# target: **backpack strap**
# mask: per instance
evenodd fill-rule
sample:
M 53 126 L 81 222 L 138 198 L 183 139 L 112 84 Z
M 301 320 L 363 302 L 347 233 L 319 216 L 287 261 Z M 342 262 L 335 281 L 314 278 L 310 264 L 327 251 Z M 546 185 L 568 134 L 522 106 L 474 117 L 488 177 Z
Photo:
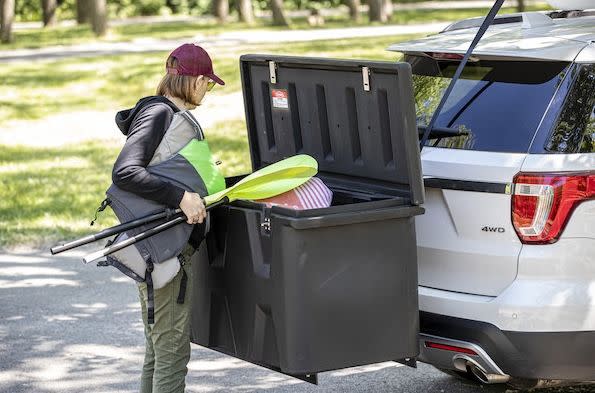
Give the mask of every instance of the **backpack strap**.
M 181 253 L 178 258 L 180 262 L 182 272 L 182 276 L 180 284 L 179 295 L 178 293 L 177 303 L 179 304 L 183 304 L 184 302 L 187 285 L 187 283 L 188 277 L 184 267 L 186 260 L 185 258 Z
M 154 290 L 153 286 L 152 273 L 154 269 L 153 263 L 150 257 L 146 260 L 146 269 L 145 278 L 147 286 L 148 295 L 147 306 L 148 320 L 148 324 L 154 324 Z
M 195 128 L 199 140 L 204 140 L 205 136 L 203 131 L 198 121 L 191 112 L 186 110 L 179 113 Z
M 93 219 L 90 223 L 90 226 L 93 226 L 96 221 L 97 221 L 99 213 L 104 211 L 107 207 L 107 206 L 111 205 L 111 200 L 108 198 L 110 197 L 106 197 L 100 204 L 96 211 Z

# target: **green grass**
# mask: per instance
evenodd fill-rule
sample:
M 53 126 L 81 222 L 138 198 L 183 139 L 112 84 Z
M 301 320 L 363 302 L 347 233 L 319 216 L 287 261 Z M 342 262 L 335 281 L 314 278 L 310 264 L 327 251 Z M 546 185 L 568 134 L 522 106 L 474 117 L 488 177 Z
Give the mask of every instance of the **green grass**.
M 46 247 L 59 241 L 75 238 L 117 223 L 109 208 L 101 214 L 94 228 L 89 226 L 97 207 L 103 198 L 105 190 L 109 186 L 112 165 L 119 151 L 119 147 L 94 143 L 88 143 L 83 145 L 54 148 L 11 147 L 0 145 L 0 198 L 3 202 L 0 206 L 0 249 L 23 244 L 33 247 Z M 247 173 L 250 168 L 250 164 L 244 121 L 233 121 L 219 124 L 211 129 L 209 142 L 214 153 L 222 162 L 221 169 L 225 176 Z
M 86 58 L 73 58 L 64 60 L 47 62 L 8 63 L 0 69 L 0 78 L 3 82 L 3 88 L 0 92 L 0 124 L 5 121 L 20 119 L 39 119 L 55 113 L 85 110 L 105 110 L 133 104 L 139 97 L 152 94 L 163 73 L 164 62 L 168 52 L 153 53 Z M 239 90 L 239 81 L 237 75 L 237 60 L 232 56 L 222 56 L 215 61 L 215 69 L 220 76 L 229 82 L 228 91 Z
M 3 202 L 0 206 L 0 247 L 18 244 L 27 244 L 40 247 L 46 241 L 69 238 L 87 233 L 94 210 L 102 199 L 102 195 L 108 183 L 111 166 L 117 154 L 117 150 L 92 143 L 79 146 L 45 149 L 0 146 L 0 197 Z M 108 225 L 116 223 L 112 215 L 101 222 Z
M 14 41 L 9 44 L 0 45 L 0 49 L 38 48 L 55 45 L 67 45 L 97 42 L 112 42 L 131 41 L 137 39 L 171 39 L 190 38 L 199 35 L 208 36 L 231 30 L 262 29 L 272 30 L 287 29 L 286 27 L 279 27 L 271 26 L 267 20 L 259 19 L 252 27 L 240 22 L 230 22 L 224 25 L 213 21 L 171 21 L 155 23 L 139 23 L 123 26 L 113 26 L 106 37 L 96 39 L 88 26 L 60 27 L 41 29 L 18 30 L 14 32 Z M 406 10 L 396 11 L 389 23 L 396 24 L 405 24 L 450 21 L 477 16 L 481 16 L 487 14 L 487 9 L 477 8 L 476 9 L 422 10 Z M 340 16 L 327 17 L 325 26 L 316 28 L 332 28 L 369 25 L 367 16 L 363 15 L 360 21 L 354 24 L 346 15 Z M 310 28 L 305 18 L 292 18 L 290 29 L 297 29 Z M 527 10 L 544 10 L 547 6 L 529 6 Z M 501 13 L 515 12 L 515 8 L 502 8 Z
M 40 48 L 55 45 L 68 45 L 98 42 L 124 42 L 139 39 L 172 39 L 193 37 L 197 35 L 212 35 L 228 30 L 239 30 L 258 27 L 264 28 L 268 27 L 261 23 L 252 27 L 242 23 L 234 22 L 224 26 L 214 22 L 166 21 L 165 22 L 141 23 L 111 27 L 107 35 L 97 39 L 88 25 L 65 27 L 55 27 L 18 30 L 13 33 L 14 38 L 12 43 L 0 45 L 0 49 L 7 49 Z
M 0 78 L 3 82 L 0 92 L 0 126 L 5 122 L 12 120 L 37 120 L 56 113 L 89 110 L 112 110 L 124 106 L 133 105 L 139 97 L 154 94 L 155 87 L 163 74 L 163 64 L 168 52 L 151 53 L 85 58 L 72 58 L 55 61 L 6 63 L 0 69 Z M 243 53 L 278 53 L 298 55 L 352 58 L 386 59 L 394 59 L 396 54 L 384 51 L 389 44 L 413 37 L 414 36 L 397 36 L 395 37 L 365 38 L 244 47 L 236 51 L 222 50 L 213 51 L 214 69 L 226 82 L 226 87 L 216 87 L 211 94 L 217 95 L 231 93 L 240 90 L 239 69 L 239 56 Z

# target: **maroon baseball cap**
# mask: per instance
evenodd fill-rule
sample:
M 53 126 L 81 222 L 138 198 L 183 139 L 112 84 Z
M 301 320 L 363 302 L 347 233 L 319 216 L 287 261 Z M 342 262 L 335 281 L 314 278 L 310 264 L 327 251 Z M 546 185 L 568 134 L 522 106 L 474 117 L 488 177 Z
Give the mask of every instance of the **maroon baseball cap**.
M 220 78 L 214 74 L 211 59 L 206 51 L 198 45 L 188 43 L 182 45 L 174 50 L 170 55 L 176 58 L 178 62 L 177 67 L 171 68 L 166 66 L 166 70 L 167 74 L 194 76 L 202 75 L 207 76 L 220 85 L 224 85 L 226 83 Z

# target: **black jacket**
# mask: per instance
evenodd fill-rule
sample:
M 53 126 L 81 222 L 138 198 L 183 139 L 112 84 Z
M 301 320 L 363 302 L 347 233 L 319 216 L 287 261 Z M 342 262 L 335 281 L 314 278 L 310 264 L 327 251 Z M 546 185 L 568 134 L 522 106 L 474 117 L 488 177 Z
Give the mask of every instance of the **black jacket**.
M 171 184 L 149 173 L 146 169 L 171 122 L 174 114 L 179 111 L 175 104 L 163 96 L 149 96 L 142 99 L 132 108 L 118 112 L 115 119 L 116 123 L 123 134 L 127 136 L 127 140 L 114 165 L 112 173 L 112 180 L 114 184 L 124 190 L 154 201 L 174 207 L 178 207 L 184 193 L 184 189 Z

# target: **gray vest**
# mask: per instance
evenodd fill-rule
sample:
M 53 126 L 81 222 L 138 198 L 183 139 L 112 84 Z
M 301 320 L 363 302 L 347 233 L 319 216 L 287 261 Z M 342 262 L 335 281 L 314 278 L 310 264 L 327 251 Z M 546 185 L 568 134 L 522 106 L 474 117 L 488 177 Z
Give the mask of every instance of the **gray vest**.
M 155 288 L 160 288 L 169 282 L 179 271 L 178 257 L 188 242 L 193 226 L 184 222 L 169 229 L 126 248 L 107 257 L 108 263 L 114 266 L 130 277 L 139 282 L 146 281 L 147 266 L 154 270 L 152 280 Z M 203 197 L 210 193 L 203 180 L 191 162 L 180 152 L 194 140 L 203 141 L 204 135 L 200 126 L 190 112 L 182 111 L 175 114 L 147 169 L 152 174 L 188 191 L 198 193 Z M 110 205 L 120 222 L 127 222 L 146 215 L 162 211 L 169 207 L 157 202 L 140 197 L 133 193 L 125 191 L 112 184 L 106 192 Z M 167 218 L 126 232 L 118 236 L 114 241 L 116 243 L 167 221 Z

